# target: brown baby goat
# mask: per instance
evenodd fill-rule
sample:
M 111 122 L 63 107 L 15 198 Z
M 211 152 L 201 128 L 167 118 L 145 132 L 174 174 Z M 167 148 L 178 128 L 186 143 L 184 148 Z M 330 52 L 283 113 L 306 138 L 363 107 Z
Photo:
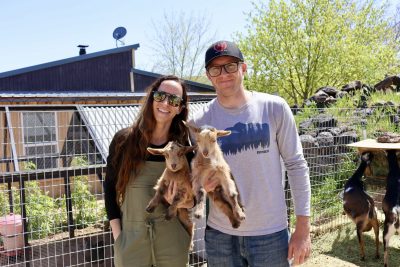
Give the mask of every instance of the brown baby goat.
M 171 204 L 167 210 L 165 218 L 168 220 L 178 215 L 178 218 L 186 229 L 190 236 L 193 236 L 193 223 L 189 215 L 189 211 L 185 208 L 178 208 L 178 205 L 186 203 L 192 203 L 194 196 L 191 185 L 189 164 L 185 155 L 196 148 L 192 146 L 183 146 L 177 143 L 171 141 L 163 149 L 147 148 L 147 149 L 151 154 L 164 156 L 166 160 L 166 168 L 154 188 L 156 192 L 154 196 L 150 201 L 146 209 L 147 212 L 152 213 L 162 200 L 171 182 L 174 181 L 177 185 L 177 192 Z
M 375 233 L 376 253 L 376 258 L 379 258 L 379 223 L 377 219 L 377 214 L 375 208 L 374 200 L 365 192 L 362 177 L 367 165 L 370 164 L 372 157 L 372 153 L 366 152 L 361 155 L 361 162 L 358 168 L 345 184 L 343 198 L 343 207 L 345 212 L 348 216 L 356 225 L 357 235 L 359 243 L 360 249 L 361 260 L 365 260 L 365 246 L 362 233 L 369 231 L 373 228 Z
M 197 152 L 191 164 L 192 168 L 192 182 L 193 190 L 196 196 L 197 203 L 197 207 L 195 211 L 195 217 L 199 218 L 204 215 L 204 207 L 205 203 L 204 198 L 205 194 L 204 185 L 207 179 L 216 179 L 218 184 L 213 191 L 208 193 L 210 199 L 229 219 L 233 228 L 238 228 L 245 217 L 243 207 L 240 201 L 240 196 L 229 167 L 224 158 L 221 150 L 217 142 L 217 138 L 231 134 L 231 131 L 218 130 L 212 127 L 205 126 L 198 128 L 188 123 L 185 123 L 193 134 L 197 144 Z

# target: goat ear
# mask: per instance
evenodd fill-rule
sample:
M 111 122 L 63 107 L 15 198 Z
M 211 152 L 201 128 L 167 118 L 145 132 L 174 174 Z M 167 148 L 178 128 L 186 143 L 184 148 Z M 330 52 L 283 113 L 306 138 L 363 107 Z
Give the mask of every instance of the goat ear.
M 197 148 L 197 144 L 196 146 L 186 146 L 185 149 L 185 154 L 189 152 L 193 151 Z
M 190 131 L 192 131 L 194 133 L 199 133 L 200 131 L 200 129 L 195 127 L 195 126 L 188 122 L 184 121 L 182 121 L 186 127 L 188 127 Z
M 217 130 L 217 137 L 220 137 L 227 136 L 231 134 L 231 131 L 221 130 Z
M 147 150 L 148 152 L 154 155 L 163 155 L 164 151 L 164 149 L 157 149 L 148 147 Z

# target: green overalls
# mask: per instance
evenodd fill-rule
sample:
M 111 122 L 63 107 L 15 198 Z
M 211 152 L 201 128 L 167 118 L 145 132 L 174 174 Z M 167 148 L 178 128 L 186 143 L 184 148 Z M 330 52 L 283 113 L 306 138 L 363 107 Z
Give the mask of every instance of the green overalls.
M 136 177 L 133 182 L 129 182 L 126 190 L 124 202 L 121 207 L 122 214 L 122 232 L 115 241 L 114 248 L 114 262 L 116 267 L 148 267 L 152 266 L 163 267 L 183 267 L 188 266 L 188 260 L 190 241 L 190 236 L 176 217 L 167 222 L 164 218 L 166 209 L 162 203 L 150 214 L 145 211 L 145 209 L 155 192 L 153 188 L 161 175 L 165 167 L 165 162 L 160 162 L 146 161 L 142 169 L 141 174 Z

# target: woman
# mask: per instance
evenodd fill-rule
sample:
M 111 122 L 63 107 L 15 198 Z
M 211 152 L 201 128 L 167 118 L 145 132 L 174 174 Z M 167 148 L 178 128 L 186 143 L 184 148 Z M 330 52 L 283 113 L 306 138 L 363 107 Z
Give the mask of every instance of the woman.
M 187 266 L 190 241 L 190 237 L 176 217 L 167 222 L 164 218 L 166 207 L 160 204 L 152 214 L 146 213 L 145 208 L 155 192 L 153 188 L 165 167 L 165 160 L 163 156 L 150 155 L 147 151 L 147 147 L 162 148 L 173 139 L 185 145 L 188 141 L 188 131 L 182 122 L 188 118 L 188 100 L 186 87 L 182 80 L 174 76 L 165 76 L 156 80 L 149 88 L 137 120 L 133 125 L 116 133 L 109 147 L 109 155 L 107 159 L 107 171 L 104 186 L 106 211 L 111 226 L 114 239 L 114 262 L 116 267 L 123 266 Z M 171 203 L 177 187 L 173 184 L 169 186 L 167 195 L 165 196 L 166 204 Z M 186 203 L 182 208 L 191 208 L 195 203 Z

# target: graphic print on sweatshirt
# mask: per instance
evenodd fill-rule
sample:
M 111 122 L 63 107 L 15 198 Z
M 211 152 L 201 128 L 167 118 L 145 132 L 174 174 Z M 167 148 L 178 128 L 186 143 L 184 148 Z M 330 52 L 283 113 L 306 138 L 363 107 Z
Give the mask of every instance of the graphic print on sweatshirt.
M 224 154 L 228 155 L 231 154 L 236 154 L 244 150 L 257 150 L 257 154 L 264 153 L 268 153 L 267 149 L 270 145 L 270 134 L 269 125 L 266 123 L 246 123 L 248 124 L 240 123 L 236 123 L 233 127 L 229 127 L 224 130 L 231 130 L 231 135 L 220 138 L 218 141 Z

